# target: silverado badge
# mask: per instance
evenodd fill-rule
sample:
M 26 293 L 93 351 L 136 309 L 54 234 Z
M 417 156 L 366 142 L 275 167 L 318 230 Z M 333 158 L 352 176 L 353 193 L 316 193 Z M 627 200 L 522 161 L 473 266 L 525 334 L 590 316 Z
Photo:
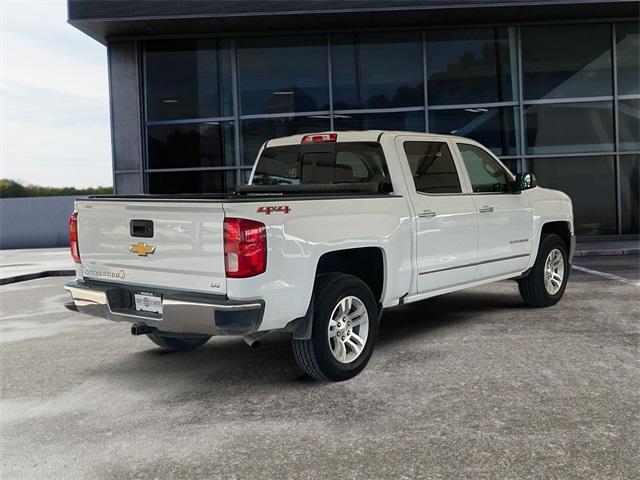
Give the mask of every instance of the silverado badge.
M 150 246 L 145 242 L 139 242 L 139 243 L 131 245 L 129 251 L 131 253 L 135 253 L 139 256 L 146 256 L 155 252 L 156 246 Z

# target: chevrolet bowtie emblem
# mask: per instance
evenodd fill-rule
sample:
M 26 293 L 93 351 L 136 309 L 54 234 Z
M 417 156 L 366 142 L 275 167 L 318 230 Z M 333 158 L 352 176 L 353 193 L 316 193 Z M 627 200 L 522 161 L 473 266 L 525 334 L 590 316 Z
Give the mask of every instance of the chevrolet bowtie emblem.
M 139 243 L 131 245 L 129 251 L 131 253 L 135 253 L 139 256 L 146 256 L 155 252 L 156 246 L 150 246 L 145 242 L 139 242 Z

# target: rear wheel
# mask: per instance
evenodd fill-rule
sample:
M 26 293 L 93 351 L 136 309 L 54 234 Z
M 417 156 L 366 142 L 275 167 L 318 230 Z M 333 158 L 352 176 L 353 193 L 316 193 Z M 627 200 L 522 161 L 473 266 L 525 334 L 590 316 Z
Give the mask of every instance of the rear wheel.
M 148 334 L 148 338 L 157 345 L 165 350 L 174 351 L 186 351 L 195 349 L 205 344 L 211 337 L 207 336 L 183 334 L 184 335 L 174 334 L 153 333 L 155 334 Z
M 314 305 L 312 335 L 308 340 L 292 339 L 294 355 L 299 366 L 313 378 L 321 380 L 341 381 L 354 377 L 364 369 L 372 354 L 378 331 L 378 308 L 372 292 L 364 282 L 355 276 L 337 273 L 318 276 L 314 290 Z
M 569 267 L 568 256 L 565 244 L 559 236 L 554 234 L 547 234 L 542 237 L 535 264 L 527 276 L 518 280 L 519 289 L 522 297 L 529 306 L 539 308 L 554 305 L 560 300 L 565 290 L 569 274 Z

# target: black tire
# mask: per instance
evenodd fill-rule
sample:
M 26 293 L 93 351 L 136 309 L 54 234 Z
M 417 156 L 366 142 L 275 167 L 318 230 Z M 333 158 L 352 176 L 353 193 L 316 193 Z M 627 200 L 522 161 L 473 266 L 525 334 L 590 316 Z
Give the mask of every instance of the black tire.
M 531 307 L 536 308 L 541 308 L 554 305 L 562 298 L 569 277 L 570 267 L 568 259 L 568 254 L 566 245 L 558 235 L 552 234 L 543 234 L 535 263 L 528 275 L 518 280 L 518 284 L 520 293 L 525 302 Z M 554 294 L 550 293 L 545 286 L 545 263 L 549 254 L 555 249 L 559 250 L 562 255 L 562 260 L 564 268 L 564 273 L 559 290 Z
M 155 333 L 153 334 L 148 334 L 148 338 L 157 345 L 165 350 L 174 351 L 186 351 L 193 350 L 205 344 L 211 337 L 209 336 L 194 335 L 184 334 L 185 335 L 175 334 Z
M 355 276 L 339 273 L 332 273 L 319 276 L 314 287 L 313 304 L 313 316 L 312 337 L 307 340 L 292 339 L 292 345 L 295 359 L 302 370 L 312 377 L 318 380 L 343 381 L 354 377 L 364 369 L 372 355 L 379 328 L 379 310 L 373 294 L 368 286 L 361 280 Z M 366 341 L 359 356 L 349 363 L 341 363 L 333 355 L 327 333 L 332 312 L 341 300 L 349 296 L 353 296 L 360 300 L 366 309 L 369 321 Z

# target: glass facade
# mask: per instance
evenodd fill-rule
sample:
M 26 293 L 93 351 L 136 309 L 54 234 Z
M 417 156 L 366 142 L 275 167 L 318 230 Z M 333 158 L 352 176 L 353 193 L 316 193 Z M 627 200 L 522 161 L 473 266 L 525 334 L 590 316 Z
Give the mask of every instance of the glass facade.
M 146 162 L 143 169 L 145 190 L 150 193 L 188 193 L 226 191 L 245 181 L 262 143 L 270 138 L 314 131 L 380 129 L 454 134 L 475 139 L 490 148 L 512 170 L 536 172 L 540 184 L 565 191 L 573 198 L 578 233 L 595 235 L 638 233 L 638 160 L 640 153 L 640 33 L 637 21 L 576 24 L 327 33 L 323 34 L 177 40 L 151 40 L 144 42 L 142 60 Z M 140 175 L 131 171 L 116 171 L 116 176 Z

